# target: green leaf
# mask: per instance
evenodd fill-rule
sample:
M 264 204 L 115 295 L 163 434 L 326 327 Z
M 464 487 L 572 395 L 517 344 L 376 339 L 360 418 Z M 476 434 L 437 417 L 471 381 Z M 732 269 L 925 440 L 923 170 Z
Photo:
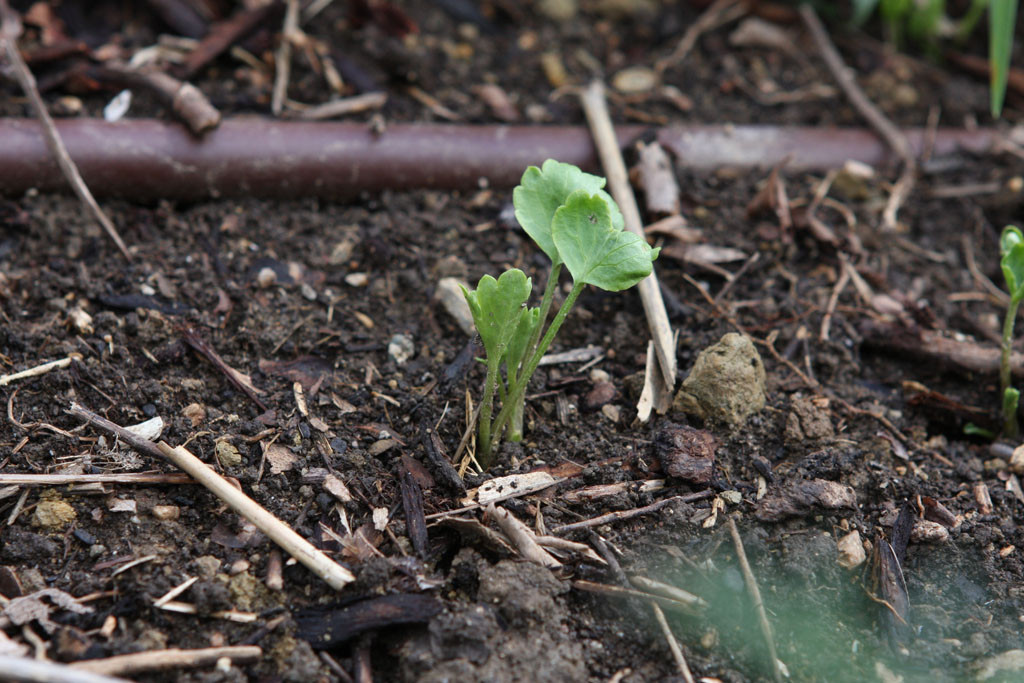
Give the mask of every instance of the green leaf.
M 852 4 L 853 12 L 852 21 L 854 25 L 859 26 L 863 25 L 874 11 L 877 5 L 879 0 L 853 0 Z
M 552 223 L 553 240 L 575 282 L 591 284 L 607 291 L 619 291 L 631 287 L 651 273 L 653 260 L 657 257 L 658 250 L 653 250 L 642 237 L 615 227 L 612 221 L 613 203 L 585 191 L 577 191 L 568 198 L 565 204 L 556 211 Z
M 1020 300 L 1024 295 L 1024 234 L 1015 226 L 1005 226 L 1000 238 L 1001 267 L 1011 298 Z
M 532 289 L 532 282 L 520 269 L 512 269 L 502 273 L 497 280 L 489 275 L 484 275 L 480 280 L 476 290 L 470 292 L 463 288 L 464 295 L 468 303 L 487 355 L 488 363 L 498 363 L 504 354 L 509 342 L 516 330 L 524 311 L 523 305 L 529 297 Z
M 1016 388 L 1009 387 L 1004 390 L 1002 406 L 1004 421 L 1004 436 L 1015 439 L 1018 434 L 1018 429 L 1017 414 L 1019 405 L 1020 393 Z
M 969 422 L 963 426 L 963 434 L 970 436 L 978 436 L 990 439 L 995 439 L 996 434 L 990 430 L 979 426 L 971 422 Z
M 505 358 L 510 386 L 513 378 L 518 373 L 520 364 L 526 352 L 531 339 L 540 319 L 540 308 L 529 308 L 523 313 L 517 326 L 508 344 L 505 354 Z
M 550 159 L 543 163 L 542 168 L 531 166 L 524 173 L 520 184 L 513 192 L 513 203 L 517 220 L 528 234 L 549 257 L 553 264 L 561 263 L 562 259 L 551 235 L 551 225 L 555 213 L 573 192 L 582 190 L 605 197 L 614 207 L 614 202 L 608 194 L 602 190 L 606 182 L 604 178 L 583 172 L 575 166 Z M 624 218 L 616 205 L 612 214 L 613 225 L 624 228 Z
M 1001 113 L 1008 80 L 1018 0 L 991 0 L 989 7 L 989 63 L 991 79 L 990 84 L 990 102 L 992 115 L 997 118 Z

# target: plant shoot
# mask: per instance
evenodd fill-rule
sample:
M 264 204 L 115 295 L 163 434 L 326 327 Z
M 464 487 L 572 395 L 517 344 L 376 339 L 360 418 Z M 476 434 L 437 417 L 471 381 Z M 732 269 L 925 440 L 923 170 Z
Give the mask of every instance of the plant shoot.
M 497 279 L 485 274 L 474 291 L 464 291 L 485 350 L 487 370 L 479 414 L 477 459 L 482 468 L 488 468 L 504 436 L 513 441 L 522 439 L 522 419 L 526 389 L 530 379 L 581 292 L 587 284 L 609 291 L 620 291 L 632 287 L 650 274 L 659 250 L 651 248 L 642 237 L 625 231 L 623 216 L 613 199 L 603 189 L 606 180 L 564 163 L 548 160 L 541 168 L 529 167 L 513 194 L 514 213 L 522 228 L 553 262 L 539 308 L 526 308 L 533 282 L 519 269 L 508 270 Z M 545 330 L 563 265 L 573 278 L 573 287 Z M 501 411 L 492 419 L 495 395 L 502 401 Z
M 1011 356 L 1013 332 L 1019 306 L 1024 296 L 1024 234 L 1015 226 L 1007 226 L 1003 231 L 1000 239 L 1001 267 L 1010 297 L 1003 328 L 1001 348 L 1000 377 L 1001 398 L 1004 423 L 1004 436 L 1012 439 L 1018 436 L 1017 414 L 1020 396 L 1020 391 L 1011 386 Z

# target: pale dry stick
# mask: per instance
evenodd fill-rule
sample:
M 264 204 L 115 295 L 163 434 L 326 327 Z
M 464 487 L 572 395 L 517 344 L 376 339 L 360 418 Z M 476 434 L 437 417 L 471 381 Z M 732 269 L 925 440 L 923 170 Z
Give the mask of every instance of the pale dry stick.
M 623 598 L 634 598 L 656 602 L 661 606 L 683 614 L 692 615 L 696 613 L 692 605 L 674 600 L 665 596 L 652 594 L 640 590 L 609 584 L 598 583 L 585 580 L 577 580 L 572 583 L 573 588 L 590 593 Z
M 474 409 L 470 418 L 467 422 L 466 428 L 459 443 L 452 459 L 453 462 L 457 461 L 468 444 L 474 432 L 475 427 L 479 417 L 480 407 L 478 404 Z
M 0 672 L 3 672 L 3 680 L 13 683 L 38 683 L 42 682 L 73 683 L 132 683 L 127 679 L 103 675 L 86 671 L 80 671 L 63 664 L 46 660 L 40 660 L 17 656 L 5 655 L 0 655 Z
M 196 484 L 194 480 L 186 474 L 180 473 L 126 473 L 104 474 L 83 474 L 66 475 L 58 474 L 0 474 L 0 485 L 37 486 L 53 486 L 94 483 L 113 483 L 146 485 L 151 484 Z
M 387 102 L 387 94 L 382 92 L 371 92 L 358 95 L 330 101 L 323 104 L 311 107 L 295 114 L 294 118 L 305 120 L 319 120 L 328 119 L 369 110 L 381 108 Z
M 646 240 L 643 224 L 607 106 L 604 86 L 601 81 L 595 79 L 581 94 L 581 102 L 607 179 L 610 192 L 622 211 L 626 229 Z M 670 326 L 655 271 L 652 266 L 652 273 L 638 284 L 642 303 L 656 350 L 659 364 L 668 392 L 674 388 L 676 376 L 676 362 L 673 331 Z
M 661 75 L 668 67 L 682 62 L 693 48 L 701 35 L 741 17 L 748 12 L 745 4 L 736 0 L 717 0 L 706 9 L 687 29 L 674 50 L 670 55 L 657 61 L 654 66 L 656 72 Z
M 743 544 L 738 532 L 734 519 L 729 516 L 728 527 L 736 550 L 739 563 L 749 592 L 758 616 L 758 620 L 769 651 L 774 679 L 778 683 L 782 683 L 783 678 L 771 628 L 758 586 L 748 561 Z
M 338 564 L 299 535 L 288 526 L 232 485 L 186 449 L 181 447 L 173 448 L 162 442 L 154 444 L 77 404 L 72 404 L 68 413 L 115 435 L 141 454 L 166 458 L 216 495 L 230 507 L 252 523 L 271 539 L 335 589 L 339 590 L 356 578 L 349 570 Z
M 25 488 L 20 495 L 7 520 L 7 526 L 12 526 L 15 522 L 22 511 L 27 500 L 30 490 L 29 488 Z
M 973 243 L 969 235 L 962 235 L 962 244 L 965 260 L 965 264 L 975 282 L 975 284 L 997 300 L 999 307 L 1008 307 L 1010 299 L 1008 294 L 998 286 L 980 270 L 976 261 L 973 248 Z
M 677 640 L 672 632 L 663 612 L 657 603 L 653 599 L 650 604 L 660 627 L 665 637 L 681 675 L 686 683 L 694 683 L 694 679 L 686 660 Z
M 106 675 L 129 675 L 152 671 L 208 666 L 225 657 L 236 663 L 255 662 L 263 654 L 259 646 L 226 646 L 187 650 L 174 648 L 165 650 L 150 651 L 99 659 L 95 659 L 75 662 L 69 665 L 72 669 Z
M 165 457 L 205 486 L 236 512 L 252 523 L 271 539 L 333 588 L 339 590 L 355 579 L 353 574 L 330 558 L 265 509 L 232 485 L 189 451 L 181 447 L 172 448 L 162 441 L 155 445 Z
M 192 585 L 198 580 L 198 577 L 190 577 L 180 584 L 166 593 L 155 601 L 154 600 L 153 606 L 159 608 L 170 602 L 187 590 Z
M 298 28 L 299 4 L 298 0 L 287 0 L 287 4 L 281 38 L 281 42 L 275 55 L 275 78 L 273 86 L 271 109 L 274 116 L 280 116 L 283 109 L 283 105 L 289 82 L 292 52 L 292 37 Z
M 246 612 L 230 609 L 232 610 L 223 610 L 209 613 L 210 618 L 216 618 L 237 623 L 252 623 L 258 620 L 259 615 L 253 612 Z M 165 611 L 193 615 L 199 614 L 199 609 L 194 604 L 171 600 L 163 604 L 159 608 Z
M 838 51 L 830 40 L 824 27 L 813 8 L 807 4 L 802 4 L 799 9 L 802 18 L 810 33 L 813 40 L 828 68 L 853 106 L 867 121 L 903 161 L 910 164 L 914 164 L 914 157 L 906 137 L 864 93 L 857 84 Z
M 642 576 L 635 575 L 630 577 L 630 582 L 639 589 L 664 596 L 685 603 L 690 604 L 695 608 L 703 609 L 708 607 L 708 603 L 703 599 L 681 588 Z
M 643 507 L 608 513 L 592 518 L 560 526 L 550 530 L 550 534 L 557 534 L 575 530 L 588 528 L 613 522 L 627 520 L 635 517 L 654 512 L 674 502 L 692 502 L 709 498 L 714 496 L 714 491 L 706 490 L 697 493 L 682 495 L 664 499 Z
M 157 559 L 159 556 L 155 554 L 150 554 L 145 556 L 139 557 L 122 565 L 111 573 L 111 577 L 116 576 L 133 568 L 140 565 Z
M 907 138 L 864 93 L 857 84 L 838 51 L 832 43 L 816 13 L 810 5 L 805 3 L 799 9 L 801 16 L 826 65 L 852 105 L 878 133 L 904 163 L 900 178 L 894 186 L 883 212 L 883 229 L 894 230 L 896 226 L 896 214 L 913 189 L 917 170 L 917 163 Z
M 830 328 L 833 315 L 837 306 L 839 297 L 850 281 L 850 268 L 841 268 L 840 276 L 833 289 L 827 304 L 820 328 L 819 340 L 823 342 L 828 341 L 830 333 Z
M 0 0 L 0 43 L 14 72 L 15 77 L 24 92 L 28 97 L 45 135 L 47 146 L 77 195 L 115 243 L 125 258 L 130 260 L 130 254 L 117 229 L 99 206 L 68 153 L 38 90 L 34 77 L 17 48 L 16 41 L 21 32 L 20 20 L 8 4 L 7 0 Z
M 18 372 L 0 376 L 0 388 L 10 383 L 18 380 L 42 375 L 57 369 L 67 368 L 74 361 L 82 359 L 82 355 L 78 353 L 73 353 L 65 358 L 52 361 Z
M 487 508 L 487 514 L 496 521 L 499 527 L 525 559 L 545 567 L 553 569 L 562 567 L 562 563 L 555 558 L 540 546 L 536 539 L 536 535 L 523 523 L 506 510 L 491 503 Z

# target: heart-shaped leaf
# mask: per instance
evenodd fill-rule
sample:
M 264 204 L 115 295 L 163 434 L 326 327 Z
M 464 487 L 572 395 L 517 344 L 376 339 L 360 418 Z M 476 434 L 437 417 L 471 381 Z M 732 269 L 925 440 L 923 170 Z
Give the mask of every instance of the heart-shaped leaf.
M 525 311 L 523 305 L 529 297 L 532 289 L 532 282 L 520 269 L 512 269 L 503 273 L 497 280 L 489 275 L 484 275 L 480 280 L 476 289 L 471 292 L 462 287 L 487 355 L 488 362 L 498 363 L 504 354 L 508 344 L 516 330 Z
M 620 291 L 633 286 L 651 273 L 653 261 L 660 250 L 652 249 L 642 237 L 615 227 L 612 221 L 612 203 L 598 195 L 577 190 L 555 213 L 552 225 L 553 240 L 565 264 L 576 283 L 587 283 L 608 291 Z
M 1011 299 L 1019 300 L 1024 297 L 1024 235 L 1016 226 L 1008 226 L 1003 230 L 1000 240 L 1001 259 L 1000 263 Z
M 625 226 L 622 214 L 609 195 L 602 189 L 605 185 L 605 179 L 582 171 L 575 166 L 550 159 L 543 163 L 542 168 L 531 166 L 524 172 L 520 185 L 514 189 L 513 198 L 516 218 L 522 227 L 555 264 L 563 262 L 551 234 L 553 216 L 573 192 L 583 190 L 592 195 L 596 194 L 607 200 L 612 207 L 611 216 L 612 225 L 621 229 Z

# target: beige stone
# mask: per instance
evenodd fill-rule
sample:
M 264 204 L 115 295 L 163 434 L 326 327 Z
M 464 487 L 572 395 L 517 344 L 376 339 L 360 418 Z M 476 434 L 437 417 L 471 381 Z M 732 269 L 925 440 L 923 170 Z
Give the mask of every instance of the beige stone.
M 63 528 L 76 519 L 76 513 L 73 507 L 56 493 L 49 491 L 43 494 L 42 498 L 36 505 L 31 522 L 33 526 L 49 529 L 59 529 Z
M 751 340 L 746 336 L 735 333 L 728 333 L 717 343 L 707 348 L 700 353 L 689 375 L 684 381 L 674 401 L 674 408 L 712 422 L 721 423 L 736 429 L 743 425 L 748 417 L 762 409 L 766 403 L 765 386 L 766 375 L 762 361 Z

